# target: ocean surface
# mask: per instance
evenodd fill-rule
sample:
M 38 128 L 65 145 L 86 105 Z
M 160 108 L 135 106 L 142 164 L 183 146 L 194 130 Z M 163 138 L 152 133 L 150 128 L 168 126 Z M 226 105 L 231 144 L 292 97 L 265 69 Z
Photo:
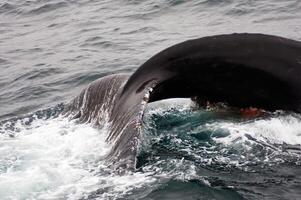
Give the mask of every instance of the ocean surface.
M 177 99 L 150 104 L 144 116 L 142 140 L 137 165 L 137 171 L 118 174 L 107 167 L 105 156 L 112 146 L 105 141 L 110 125 L 104 120 L 102 128 L 96 128 L 88 124 L 80 124 L 61 115 L 64 105 L 73 99 L 91 82 L 106 75 L 123 72 L 131 73 L 154 54 L 176 43 L 209 35 L 246 32 L 271 34 L 301 40 L 301 0 L 194 0 L 190 1 L 172 0 L 0 0 L 0 200 L 13 199 L 134 199 L 153 200 L 170 199 L 174 200 L 227 199 L 247 199 L 296 200 L 301 199 L 301 114 L 278 112 L 268 118 L 245 120 L 230 116 L 222 116 L 211 111 L 193 109 L 191 100 Z

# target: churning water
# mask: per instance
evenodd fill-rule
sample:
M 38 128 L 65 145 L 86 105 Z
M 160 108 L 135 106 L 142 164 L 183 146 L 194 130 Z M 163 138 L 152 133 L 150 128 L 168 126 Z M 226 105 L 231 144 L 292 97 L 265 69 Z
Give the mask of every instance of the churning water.
M 88 124 L 81 124 L 60 115 L 65 103 L 69 101 L 92 81 L 109 74 L 123 72 L 132 72 L 155 53 L 173 44 L 190 39 L 209 35 L 238 32 L 256 32 L 283 36 L 301 41 L 301 2 L 297 0 L 262 0 L 258 1 L 206 0 L 197 1 L 163 0 L 96 0 L 84 0 L 80 1 L 66 0 L 0 0 L 0 199 L 204 199 L 301 199 L 301 115 L 279 112 L 270 117 L 254 120 L 243 120 L 227 114 L 203 110 L 195 110 L 188 100 L 163 101 L 150 105 L 144 117 L 143 137 L 138 158 L 137 171 L 118 174 L 108 168 L 105 156 L 111 148 L 105 141 L 110 125 L 104 120 L 101 128 L 96 128 Z

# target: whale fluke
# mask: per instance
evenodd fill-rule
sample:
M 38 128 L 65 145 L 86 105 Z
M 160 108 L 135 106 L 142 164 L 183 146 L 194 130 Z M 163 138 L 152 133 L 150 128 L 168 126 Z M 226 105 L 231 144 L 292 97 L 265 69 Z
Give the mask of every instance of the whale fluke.
M 243 108 L 251 106 L 264 109 L 268 111 L 283 110 L 301 112 L 301 42 L 275 36 L 259 34 L 244 34 L 235 34 L 211 36 L 184 42 L 165 49 L 148 60 L 131 75 L 111 75 L 100 79 L 92 83 L 77 97 L 71 102 L 66 111 L 70 115 L 82 122 L 91 122 L 97 125 L 101 119 L 101 113 L 106 112 L 111 126 L 107 141 L 114 145 L 107 159 L 112 161 L 114 168 L 120 168 L 135 169 L 136 159 L 139 143 L 141 124 L 144 110 L 147 103 L 164 99 L 182 97 L 194 98 L 199 102 L 208 101 L 225 103 L 232 107 Z

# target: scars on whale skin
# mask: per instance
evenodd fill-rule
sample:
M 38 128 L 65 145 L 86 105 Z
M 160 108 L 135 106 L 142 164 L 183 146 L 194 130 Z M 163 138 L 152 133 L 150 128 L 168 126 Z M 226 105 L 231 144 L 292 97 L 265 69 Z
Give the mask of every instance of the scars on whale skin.
M 227 103 L 230 107 L 245 108 L 252 107 L 261 108 L 268 111 L 283 110 L 301 112 L 301 42 L 275 36 L 260 34 L 242 34 L 218 35 L 191 40 L 177 44 L 158 53 L 144 63 L 132 74 L 117 74 L 104 77 L 93 82 L 85 89 L 70 103 L 65 112 L 70 116 L 77 119 L 81 122 L 88 122 L 98 125 L 103 118 L 108 118 L 111 125 L 107 141 L 114 145 L 107 159 L 114 169 L 135 169 L 137 152 L 139 144 L 142 119 L 144 110 L 147 103 L 164 99 L 181 97 L 194 98 L 198 103 L 206 101 Z

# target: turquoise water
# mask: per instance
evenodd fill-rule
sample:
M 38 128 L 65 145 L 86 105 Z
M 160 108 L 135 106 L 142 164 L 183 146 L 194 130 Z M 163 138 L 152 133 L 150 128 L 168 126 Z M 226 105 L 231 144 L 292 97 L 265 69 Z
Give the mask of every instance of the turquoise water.
M 148 126 L 145 132 L 144 144 L 145 148 L 141 151 L 140 157 L 142 170 L 147 165 L 151 165 L 153 170 L 156 166 L 160 169 L 167 170 L 163 173 L 170 173 L 176 176 L 163 185 L 164 190 L 155 190 L 154 194 L 160 193 L 157 197 L 166 195 L 166 199 L 175 199 L 178 195 L 181 200 L 189 193 L 191 199 L 298 199 L 300 195 L 298 191 L 300 184 L 300 134 L 298 130 L 300 126 L 300 116 L 286 113 L 276 113 L 272 116 L 259 119 L 243 119 L 230 113 L 191 109 L 188 103 L 174 106 L 170 101 L 167 107 L 160 105 L 146 116 Z M 182 187 L 183 191 L 175 188 Z M 177 194 L 172 196 L 173 192 Z
M 151 104 L 144 116 L 143 136 L 138 157 L 137 171 L 120 175 L 109 169 L 105 160 L 105 156 L 111 147 L 105 141 L 109 126 L 105 120 L 100 129 L 87 124 L 79 124 L 60 115 L 65 103 L 67 103 L 92 81 L 109 74 L 135 71 L 140 65 L 157 52 L 173 44 L 190 39 L 217 34 L 239 32 L 255 32 L 278 35 L 301 41 L 301 1 L 227 1 L 176 1 L 172 0 L 120 1 L 105 0 L 101 1 L 85 0 L 81 1 L 63 0 L 1 0 L 0 5 L 0 178 L 0 199 L 300 199 L 301 193 L 301 137 L 300 133 L 301 127 L 300 114 L 278 112 L 267 118 L 252 120 L 241 119 L 228 113 L 207 111 L 195 109 L 189 100 L 176 100 Z

